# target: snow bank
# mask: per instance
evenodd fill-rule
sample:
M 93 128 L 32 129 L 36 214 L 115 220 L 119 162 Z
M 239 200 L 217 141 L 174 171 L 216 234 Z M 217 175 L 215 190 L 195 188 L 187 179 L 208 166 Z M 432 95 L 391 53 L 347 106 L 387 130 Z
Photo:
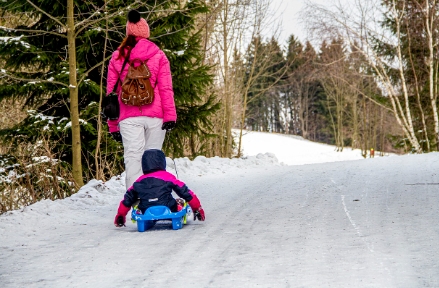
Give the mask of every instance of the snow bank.
M 223 173 L 228 172 L 232 169 L 250 169 L 255 167 L 268 166 L 281 166 L 285 164 L 279 162 L 276 156 L 272 153 L 259 153 L 254 156 L 247 156 L 240 158 L 235 158 L 231 159 L 227 158 L 216 157 L 208 158 L 204 156 L 198 156 L 192 161 L 187 158 L 178 158 L 174 160 L 167 158 L 167 170 L 172 173 L 172 172 L 183 173 L 191 175 L 204 175 L 210 173 Z
M 63 218 L 68 218 L 68 211 L 73 210 L 87 210 L 94 207 L 109 205 L 115 202 L 115 198 L 120 199 L 126 191 L 125 186 L 125 172 L 120 175 L 116 176 L 105 182 L 101 180 L 93 179 L 81 188 L 78 192 L 67 198 L 53 201 L 49 200 L 44 200 L 18 210 L 6 212 L 0 218 L 4 222 L 7 218 L 12 222 L 17 222 L 17 217 L 24 220 L 24 218 L 31 219 L 38 215 L 45 217 L 62 215 Z M 233 159 L 216 157 L 210 158 L 200 156 L 192 161 L 186 157 L 174 159 L 167 157 L 167 170 L 175 175 L 178 173 L 185 178 L 210 174 L 222 174 L 228 172 L 261 167 L 266 166 L 283 166 L 272 153 L 266 153 L 237 159 Z
M 250 156 L 269 152 L 273 153 L 276 158 L 288 165 L 299 165 L 321 163 L 344 161 L 364 159 L 360 149 L 354 149 L 347 147 L 341 152 L 337 152 L 335 146 L 310 141 L 298 136 L 263 132 L 243 131 L 242 143 L 243 155 Z M 234 130 L 235 137 L 239 134 L 239 130 Z M 378 155 L 378 150 L 375 155 Z

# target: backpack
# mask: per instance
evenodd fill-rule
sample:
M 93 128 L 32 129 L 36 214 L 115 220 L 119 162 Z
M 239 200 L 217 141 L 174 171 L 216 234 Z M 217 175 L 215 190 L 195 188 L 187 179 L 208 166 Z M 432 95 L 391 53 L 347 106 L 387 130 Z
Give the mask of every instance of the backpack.
M 124 104 L 132 106 L 140 106 L 150 104 L 154 101 L 154 89 L 152 86 L 150 81 L 151 73 L 147 65 L 147 60 L 143 61 L 139 59 L 135 59 L 131 61 L 130 60 L 128 73 L 123 82 L 122 87 L 121 100 Z M 133 66 L 136 63 L 141 63 L 138 67 Z

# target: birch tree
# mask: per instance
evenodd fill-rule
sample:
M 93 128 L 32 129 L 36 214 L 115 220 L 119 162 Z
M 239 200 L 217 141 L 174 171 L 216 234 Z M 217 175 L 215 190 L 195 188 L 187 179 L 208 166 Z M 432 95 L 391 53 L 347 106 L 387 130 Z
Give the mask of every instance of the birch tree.
M 362 54 L 367 64 L 374 73 L 378 85 L 384 89 L 394 115 L 413 151 L 419 153 L 424 150 L 421 144 L 430 124 L 424 121 L 425 128 L 417 129 L 417 117 L 413 117 L 420 110 L 425 112 L 428 107 L 421 101 L 417 101 L 412 89 L 409 85 L 410 55 L 405 47 L 414 36 L 407 33 L 407 28 L 420 22 L 409 22 L 407 18 L 408 9 L 417 3 L 422 7 L 424 23 L 424 31 L 426 35 L 431 35 L 421 43 L 423 47 L 428 47 L 429 54 L 423 55 L 429 69 L 430 109 L 433 120 L 435 139 L 437 139 L 437 98 L 435 94 L 435 79 L 437 63 L 432 59 L 436 54 L 431 52 L 436 49 L 434 32 L 429 34 L 427 27 L 432 28 L 438 16 L 435 8 L 436 3 L 431 1 L 401 1 L 391 0 L 382 2 L 373 0 L 356 1 L 346 8 L 339 4 L 332 9 L 323 6 L 312 4 L 308 4 L 305 15 L 312 16 L 307 18 L 309 29 L 322 36 L 337 35 Z

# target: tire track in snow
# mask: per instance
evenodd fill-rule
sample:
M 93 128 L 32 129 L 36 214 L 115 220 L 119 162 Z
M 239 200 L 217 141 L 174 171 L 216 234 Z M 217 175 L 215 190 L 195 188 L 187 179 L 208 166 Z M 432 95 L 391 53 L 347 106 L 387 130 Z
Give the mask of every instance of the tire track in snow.
M 341 197 L 342 202 L 344 211 L 348 219 L 355 230 L 358 236 L 366 246 L 370 252 L 374 253 L 374 249 L 365 240 L 364 236 L 359 227 L 355 222 L 351 216 L 349 211 L 347 208 L 345 201 L 345 195 L 340 195 Z M 332 178 L 331 181 L 332 183 L 337 185 L 336 180 L 335 182 Z M 336 188 L 341 191 L 343 190 L 338 187 Z
M 355 230 L 358 236 L 371 253 L 375 253 L 373 246 L 369 245 L 369 244 L 365 239 L 365 237 L 361 231 L 360 227 L 357 225 L 351 216 L 346 204 L 345 199 L 345 195 L 340 195 L 341 197 L 342 202 L 344 211 L 349 221 Z M 384 261 L 380 257 L 374 257 L 377 259 L 379 263 L 379 267 L 381 267 L 381 269 L 384 269 L 389 277 L 392 277 L 391 271 L 389 269 L 385 264 L 384 262 L 385 261 L 389 259 L 384 257 Z M 331 181 L 333 184 L 337 184 L 332 178 Z M 386 207 L 387 205 L 387 196 L 386 198 Z M 385 288 L 388 285 L 384 285 Z
M 361 239 L 365 245 L 366 245 L 370 252 L 374 252 L 373 248 L 365 241 L 364 236 L 361 231 L 359 227 L 357 226 L 355 222 L 350 215 L 349 211 L 345 203 L 345 195 L 341 195 L 342 202 L 345 213 L 351 224 L 354 228 L 355 229 L 357 234 Z

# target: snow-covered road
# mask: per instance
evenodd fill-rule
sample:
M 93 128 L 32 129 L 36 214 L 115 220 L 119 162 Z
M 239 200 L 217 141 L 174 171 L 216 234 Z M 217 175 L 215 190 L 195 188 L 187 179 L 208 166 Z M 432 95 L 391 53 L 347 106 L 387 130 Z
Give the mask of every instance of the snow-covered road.
M 159 225 L 153 230 L 142 233 L 137 232 L 136 226 L 130 222 L 122 229 L 115 228 L 112 223 L 117 205 L 123 194 L 123 187 L 85 191 L 63 201 L 43 201 L 26 209 L 0 216 L 0 287 L 7 287 L 281 287 L 439 287 L 439 153 L 297 166 L 257 165 L 219 170 L 210 169 L 194 174 L 193 169 L 181 169 L 180 176 L 199 196 L 206 211 L 206 222 L 191 222 L 180 230 L 174 231 L 167 225 Z

